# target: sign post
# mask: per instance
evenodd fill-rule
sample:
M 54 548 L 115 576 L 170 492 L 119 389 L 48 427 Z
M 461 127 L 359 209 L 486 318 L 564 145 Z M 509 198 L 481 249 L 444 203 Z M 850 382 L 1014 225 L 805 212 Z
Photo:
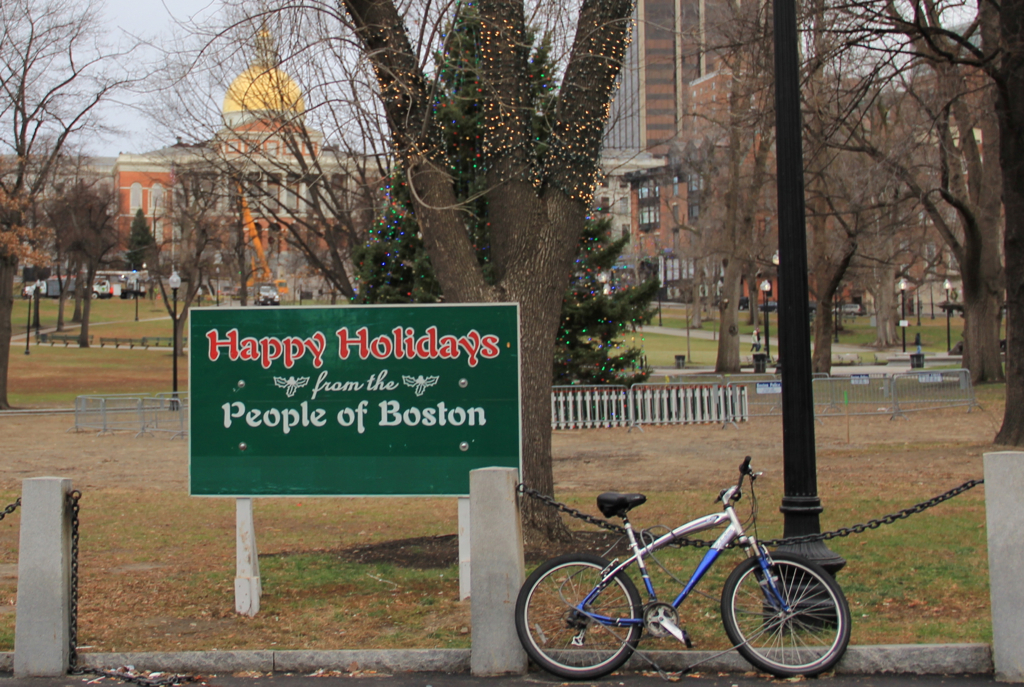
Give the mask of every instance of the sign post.
M 251 616 L 258 613 L 261 589 L 251 499 L 258 496 L 468 496 L 470 470 L 494 467 L 521 469 L 520 373 L 518 306 L 514 304 L 484 305 L 347 306 L 326 308 L 200 309 L 192 311 L 190 325 L 190 494 L 237 498 L 236 612 Z M 468 582 L 467 565 L 459 565 Z

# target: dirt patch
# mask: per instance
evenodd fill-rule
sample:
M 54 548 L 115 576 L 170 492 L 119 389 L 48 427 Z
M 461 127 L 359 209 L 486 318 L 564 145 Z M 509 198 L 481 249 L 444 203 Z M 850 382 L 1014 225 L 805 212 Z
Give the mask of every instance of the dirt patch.
M 441 535 L 432 537 L 419 537 L 387 541 L 339 550 L 338 555 L 343 560 L 359 564 L 388 563 L 396 566 L 423 569 L 450 567 L 458 561 L 458 535 Z M 619 556 L 627 551 L 620 536 L 610 532 L 599 532 L 579 531 L 573 533 L 574 539 L 570 548 L 574 551 L 586 551 L 601 554 L 612 551 Z M 527 563 L 538 563 L 565 552 L 568 545 L 559 543 L 540 546 L 533 544 L 527 546 L 525 553 Z

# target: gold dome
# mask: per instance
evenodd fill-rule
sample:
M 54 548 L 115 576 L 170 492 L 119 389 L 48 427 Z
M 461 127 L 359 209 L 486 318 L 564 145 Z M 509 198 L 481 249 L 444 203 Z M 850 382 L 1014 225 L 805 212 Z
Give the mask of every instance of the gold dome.
M 228 89 L 224 99 L 222 111 L 225 115 L 236 112 L 259 111 L 300 114 L 304 113 L 304 103 L 300 88 L 289 76 L 278 68 L 258 63 L 251 66 L 234 80 Z

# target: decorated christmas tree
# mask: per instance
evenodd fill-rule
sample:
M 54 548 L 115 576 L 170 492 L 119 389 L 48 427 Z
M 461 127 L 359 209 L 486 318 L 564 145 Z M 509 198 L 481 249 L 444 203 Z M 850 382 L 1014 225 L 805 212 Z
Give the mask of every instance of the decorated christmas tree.
M 590 219 L 586 224 L 581 236 L 573 275 L 564 300 L 555 356 L 553 381 L 555 385 L 578 384 L 631 384 L 645 380 L 649 373 L 641 348 L 623 344 L 623 335 L 650 321 L 653 311 L 650 304 L 657 294 L 658 282 L 653 279 L 632 287 L 617 283 L 613 268 L 628 240 L 624 237 L 617 240 L 610 240 L 611 221 Z
M 352 253 L 357 269 L 361 299 L 367 303 L 424 303 L 437 301 L 440 296 L 440 289 L 429 263 L 429 259 L 423 246 L 409 196 L 410 192 L 401 175 L 394 175 L 385 180 L 380 190 L 383 202 L 371 228 L 367 242 Z

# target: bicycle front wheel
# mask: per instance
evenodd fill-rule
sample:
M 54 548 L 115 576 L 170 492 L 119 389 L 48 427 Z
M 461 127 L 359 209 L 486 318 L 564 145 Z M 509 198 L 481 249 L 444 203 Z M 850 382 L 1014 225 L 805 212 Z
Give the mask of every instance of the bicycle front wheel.
M 600 592 L 594 592 L 609 561 L 592 554 L 568 554 L 551 559 L 543 564 L 527 579 L 518 596 L 515 614 L 517 632 L 524 649 L 538 665 L 552 674 L 569 679 L 591 679 L 611 673 L 628 660 L 639 640 L 642 630 L 642 604 L 635 586 L 625 573 L 620 573 Z
M 840 660 L 848 645 L 850 633 L 850 615 L 846 599 L 837 583 L 823 568 L 801 557 L 777 552 L 769 571 L 773 585 L 769 583 L 758 558 L 748 558 L 735 568 L 725 583 L 721 603 L 722 618 L 727 634 L 742 656 L 758 669 L 779 677 L 812 676 L 829 670 Z

